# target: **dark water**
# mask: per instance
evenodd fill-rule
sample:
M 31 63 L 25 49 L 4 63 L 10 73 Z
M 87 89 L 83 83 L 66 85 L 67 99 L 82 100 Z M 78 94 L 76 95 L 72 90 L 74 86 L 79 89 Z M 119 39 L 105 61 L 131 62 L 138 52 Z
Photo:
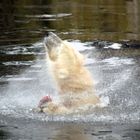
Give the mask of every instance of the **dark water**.
M 31 139 L 44 140 L 48 139 L 57 140 L 77 140 L 75 139 L 88 140 L 92 139 L 99 140 L 140 140 L 140 135 L 140 63 L 140 0 L 87 0 L 89 1 L 79 0 L 76 1 L 72 0 L 63 1 L 53 0 L 48 1 L 42 0 L 19 0 L 15 1 L 11 0 L 2 0 L 0 3 L 0 85 L 0 139 L 9 140 L 19 140 Z M 102 99 L 105 104 L 110 103 L 103 108 L 94 108 L 83 114 L 82 113 L 67 115 L 47 115 L 34 113 L 30 110 L 35 107 L 41 97 L 49 93 L 52 95 L 55 91 L 53 83 L 50 77 L 47 73 L 47 67 L 45 59 L 45 52 L 42 41 L 48 31 L 53 31 L 63 39 L 67 39 L 72 45 L 87 57 L 86 61 L 86 65 L 92 73 L 95 81 L 96 92 Z
M 2 0 L 0 3 L 0 31 L 1 29 L 0 38 L 0 45 L 22 44 L 26 44 L 33 43 L 37 41 L 42 38 L 47 31 L 55 31 L 60 34 L 61 37 L 68 39 L 78 39 L 84 41 L 98 39 L 118 41 L 119 40 L 140 40 L 140 15 L 139 17 L 140 11 L 140 4 L 139 0 L 105 0 L 107 1 L 101 0 L 90 0 L 86 1 L 82 0 L 66 0 L 68 1 L 60 0 L 62 1 L 54 0 L 47 1 L 43 0 L 19 0 L 15 1 L 9 0 Z

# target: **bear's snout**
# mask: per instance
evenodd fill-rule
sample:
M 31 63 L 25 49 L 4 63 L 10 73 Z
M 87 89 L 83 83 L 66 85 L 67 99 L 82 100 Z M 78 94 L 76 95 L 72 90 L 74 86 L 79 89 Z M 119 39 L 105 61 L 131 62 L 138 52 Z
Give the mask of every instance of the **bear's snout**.
M 60 47 L 62 43 L 62 41 L 58 36 L 51 32 L 48 32 L 45 38 L 44 39 L 44 44 L 46 48 L 47 46 L 48 51 L 51 51 L 52 49 L 53 48 Z

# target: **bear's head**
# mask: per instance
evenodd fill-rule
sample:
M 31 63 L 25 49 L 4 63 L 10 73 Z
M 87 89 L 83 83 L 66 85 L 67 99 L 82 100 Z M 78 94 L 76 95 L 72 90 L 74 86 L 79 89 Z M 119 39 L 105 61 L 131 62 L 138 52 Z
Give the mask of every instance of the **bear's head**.
M 44 43 L 45 47 L 47 50 L 49 57 L 52 61 L 55 61 L 57 59 L 59 51 L 60 48 L 59 48 L 61 45 L 63 41 L 56 35 L 54 33 L 50 32 L 48 33 L 47 34 L 47 35 L 44 39 Z

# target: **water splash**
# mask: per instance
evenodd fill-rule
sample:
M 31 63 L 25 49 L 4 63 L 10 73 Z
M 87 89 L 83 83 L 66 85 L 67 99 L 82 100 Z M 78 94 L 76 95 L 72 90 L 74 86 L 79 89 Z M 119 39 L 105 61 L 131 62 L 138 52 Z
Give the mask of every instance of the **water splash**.
M 78 50 L 85 54 L 88 59 L 87 63 L 89 68 L 93 75 L 95 82 L 96 93 L 100 96 L 103 103 L 103 108 L 98 107 L 92 108 L 88 108 L 88 111 L 75 113 L 71 114 L 63 115 L 45 115 L 32 112 L 31 109 L 37 106 L 40 99 L 47 94 L 49 94 L 57 98 L 57 93 L 55 88 L 54 83 L 50 76 L 47 72 L 47 67 L 45 59 L 37 58 L 36 62 L 32 63 L 32 65 L 22 73 L 18 75 L 6 77 L 2 78 L 9 82 L 8 86 L 4 90 L 1 96 L 0 106 L 1 114 L 9 114 L 15 117 L 23 117 L 48 121 L 79 121 L 88 122 L 90 121 L 95 122 L 99 121 L 106 122 L 112 122 L 137 121 L 140 119 L 139 114 L 140 114 L 139 107 L 140 109 L 139 101 L 134 99 L 138 98 L 138 91 L 134 91 L 134 90 L 138 84 L 138 81 L 131 83 L 134 79 L 133 73 L 135 72 L 135 62 L 133 58 L 123 58 L 113 57 L 101 60 L 97 59 L 93 56 L 89 58 L 88 57 L 91 52 L 97 51 L 95 47 L 89 46 L 88 47 L 86 43 L 82 43 L 78 41 L 72 41 L 73 46 L 79 46 L 81 47 L 76 47 Z M 36 43 L 35 46 L 37 47 L 40 43 Z M 21 63 L 18 64 L 21 65 Z

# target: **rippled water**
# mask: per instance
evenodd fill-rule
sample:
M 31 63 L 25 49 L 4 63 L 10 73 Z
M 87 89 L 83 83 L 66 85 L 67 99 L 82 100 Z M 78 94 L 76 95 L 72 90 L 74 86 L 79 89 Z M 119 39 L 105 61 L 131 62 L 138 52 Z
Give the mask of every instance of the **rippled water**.
M 1 11 L 0 16 L 1 17 L 0 24 L 0 45 L 17 44 L 27 44 L 36 42 L 40 39 L 45 35 L 47 31 L 55 31 L 60 34 L 61 37 L 68 39 L 78 39 L 83 41 L 99 39 L 100 40 L 111 40 L 115 41 L 126 40 L 140 40 L 140 26 L 139 28 L 140 19 L 139 12 L 140 4 L 139 0 L 134 0 L 130 1 L 126 0 L 114 0 L 110 1 L 110 0 L 105 1 L 101 0 L 92 0 L 84 1 L 76 0 L 78 1 L 73 0 L 61 1 L 56 0 L 52 1 L 42 1 L 44 0 L 36 1 L 31 0 L 29 1 L 16 1 L 9 0 L 5 1 L 0 1 L 0 8 Z

